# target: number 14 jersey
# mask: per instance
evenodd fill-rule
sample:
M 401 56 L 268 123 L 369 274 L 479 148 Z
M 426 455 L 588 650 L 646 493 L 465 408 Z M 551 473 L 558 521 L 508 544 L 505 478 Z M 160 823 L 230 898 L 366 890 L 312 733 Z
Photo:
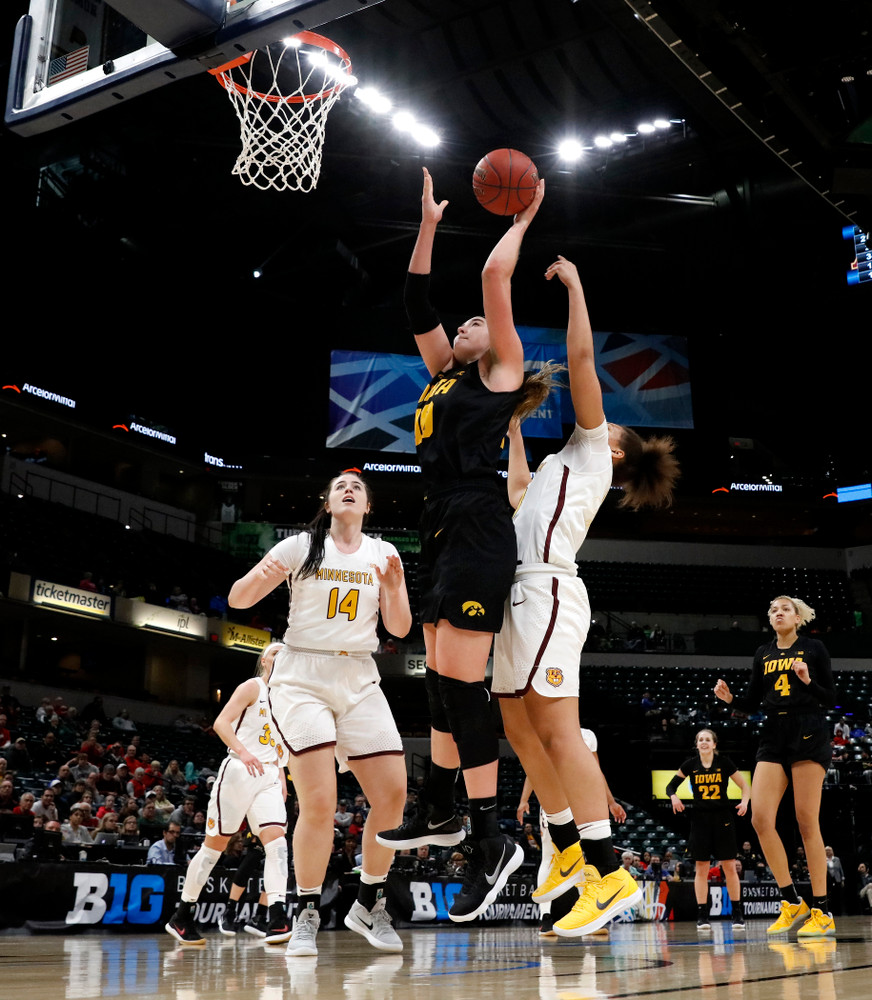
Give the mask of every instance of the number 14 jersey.
M 313 650 L 361 652 L 374 652 L 379 645 L 376 630 L 379 608 L 380 588 L 374 565 L 384 572 L 389 555 L 398 555 L 396 548 L 390 543 L 364 535 L 357 551 L 353 553 L 341 553 L 329 535 L 325 540 L 324 558 L 319 569 L 311 576 L 302 579 L 296 575 L 306 558 L 309 548 L 310 536 L 307 531 L 280 541 L 270 553 L 288 569 L 291 594 L 287 631 L 283 639 L 289 645 Z

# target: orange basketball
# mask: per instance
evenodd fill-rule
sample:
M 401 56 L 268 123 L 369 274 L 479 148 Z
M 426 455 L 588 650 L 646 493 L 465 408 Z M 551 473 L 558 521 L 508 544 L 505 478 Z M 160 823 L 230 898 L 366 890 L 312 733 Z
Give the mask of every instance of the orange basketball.
M 532 202 L 539 179 L 537 168 L 530 158 L 518 150 L 504 148 L 490 151 L 478 162 L 473 175 L 473 191 L 478 202 L 489 211 L 500 216 L 511 216 L 520 212 Z

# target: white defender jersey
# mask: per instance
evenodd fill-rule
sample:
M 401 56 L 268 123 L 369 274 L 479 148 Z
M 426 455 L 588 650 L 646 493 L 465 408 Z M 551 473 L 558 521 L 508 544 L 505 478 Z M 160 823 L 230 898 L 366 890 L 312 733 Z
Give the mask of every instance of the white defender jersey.
M 586 536 L 590 525 L 610 487 L 612 479 L 612 463 L 607 424 L 603 422 L 599 427 L 591 430 L 576 427 L 562 450 L 545 458 L 527 488 L 514 516 L 518 548 L 518 574 L 527 571 L 562 570 L 577 574 L 576 555 Z
M 284 748 L 276 739 L 276 727 L 270 710 L 267 686 L 262 678 L 255 678 L 259 688 L 257 700 L 245 708 L 241 714 L 231 725 L 241 744 L 263 763 L 275 763 L 284 757 Z M 238 755 L 228 748 L 228 755 L 238 760 Z
M 318 571 L 312 576 L 301 578 L 296 575 L 308 554 L 310 535 L 305 532 L 280 541 L 270 553 L 288 568 L 291 597 L 287 631 L 283 639 L 288 645 L 320 651 L 374 652 L 379 645 L 376 630 L 379 608 L 380 587 L 374 564 L 383 572 L 389 555 L 399 555 L 392 544 L 364 535 L 357 551 L 351 554 L 340 553 L 329 534 L 325 540 L 324 558 Z

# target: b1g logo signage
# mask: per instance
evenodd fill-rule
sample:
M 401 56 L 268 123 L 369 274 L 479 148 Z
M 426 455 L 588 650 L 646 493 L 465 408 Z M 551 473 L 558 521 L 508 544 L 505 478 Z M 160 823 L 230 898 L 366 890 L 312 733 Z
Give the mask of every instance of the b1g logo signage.
M 89 924 L 118 925 L 126 923 L 140 925 L 160 923 L 166 890 L 163 876 L 149 873 L 129 874 L 125 872 L 81 872 L 74 872 L 73 878 L 76 894 L 73 908 L 66 913 L 65 922 L 70 925 L 85 925 Z

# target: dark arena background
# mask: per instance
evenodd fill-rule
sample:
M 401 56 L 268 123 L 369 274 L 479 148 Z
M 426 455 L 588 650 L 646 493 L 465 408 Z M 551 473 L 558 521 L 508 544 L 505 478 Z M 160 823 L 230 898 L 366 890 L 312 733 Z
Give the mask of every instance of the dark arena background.
M 101 697 L 103 747 L 138 736 L 141 751 L 188 774 L 171 796 L 208 800 L 207 776 L 226 751 L 210 724 L 287 617 L 287 587 L 243 613 L 227 608 L 227 591 L 271 546 L 313 518 L 324 486 L 339 470 L 362 469 L 376 497 L 366 530 L 393 542 L 403 559 L 414 614 L 422 489 L 412 438 L 417 356 L 401 298 L 420 217 L 422 166 L 448 204 L 435 241 L 432 296 L 448 331 L 481 309 L 481 265 L 510 220 L 487 213 L 472 195 L 472 169 L 488 151 L 510 146 L 531 156 L 546 181 L 545 201 L 526 239 L 512 284 L 514 318 L 533 363 L 560 357 L 566 326 L 566 296 L 542 275 L 559 253 L 577 264 L 589 306 L 608 419 L 674 436 L 683 472 L 672 508 L 632 514 L 607 497 L 577 558 L 595 616 L 581 661 L 580 723 L 596 732 L 603 772 L 628 818 L 611 830 L 619 850 L 671 856 L 672 878 L 643 877 L 644 901 L 595 938 L 541 939 L 534 846 L 516 817 L 524 774 L 507 740 L 500 742 L 499 823 L 525 847 L 525 862 L 485 916 L 460 928 L 446 918 L 458 881 L 443 858 L 398 857 L 389 879 L 389 905 L 405 951 L 382 955 L 342 928 L 360 876 L 333 863 L 324 888 L 319 958 L 289 958 L 247 934 L 218 935 L 233 862 L 223 859 L 197 905 L 207 947 L 181 948 L 163 931 L 201 834 L 184 834 L 176 865 L 145 865 L 146 846 L 109 843 L 30 860 L 32 820 L 0 805 L 0 997 L 50 989 L 67 997 L 209 997 L 237 989 L 259 999 L 512 994 L 545 1000 L 675 993 L 783 1000 L 867 997 L 872 931 L 861 866 L 872 867 L 872 467 L 868 388 L 872 315 L 872 15 L 869 3 L 847 0 L 819 9 L 749 0 L 258 0 L 229 5 L 162 0 L 138 27 L 136 3 L 14 2 L 3 5 L 0 71 L 10 80 L 2 142 L 6 309 L 0 379 L 0 743 L 13 796 L 40 795 L 85 739 L 81 720 Z M 733 931 L 722 874 L 710 874 L 711 930 L 697 932 L 687 812 L 674 815 L 664 789 L 703 724 L 718 731 L 719 749 L 752 773 L 761 717 L 734 714 L 712 694 L 718 677 L 740 690 L 767 631 L 767 605 L 779 593 L 802 596 L 818 613 L 809 630 L 830 650 L 838 694 L 830 725 L 845 724 L 824 783 L 821 828 L 842 869 L 829 888 L 838 937 L 807 942 L 765 933 L 780 905 L 749 819 L 743 816 L 745 931 Z M 206 64 L 244 6 L 246 18 L 274 18 L 275 38 L 310 27 L 344 48 L 359 82 L 392 102 L 379 114 L 350 88 L 329 113 L 318 185 L 312 192 L 262 191 L 233 177 L 240 126 Z M 422 631 L 417 616 L 410 635 L 394 642 L 382 629 L 377 665 L 405 744 L 410 793 L 429 773 L 429 728 Z M 563 444 L 573 419 L 563 392 L 546 403 L 526 439 L 531 467 Z M 801 894 L 810 893 L 788 791 L 779 821 Z M 157 38 L 162 77 L 124 69 Z M 193 11 L 218 9 L 220 25 L 183 31 Z M 338 796 L 351 804 L 361 790 L 343 773 Z M 259 894 L 255 878 L 242 897 L 246 915 Z M 400 110 L 427 128 L 416 130 L 391 117 Z M 99 47 L 82 18 L 102 24 Z

